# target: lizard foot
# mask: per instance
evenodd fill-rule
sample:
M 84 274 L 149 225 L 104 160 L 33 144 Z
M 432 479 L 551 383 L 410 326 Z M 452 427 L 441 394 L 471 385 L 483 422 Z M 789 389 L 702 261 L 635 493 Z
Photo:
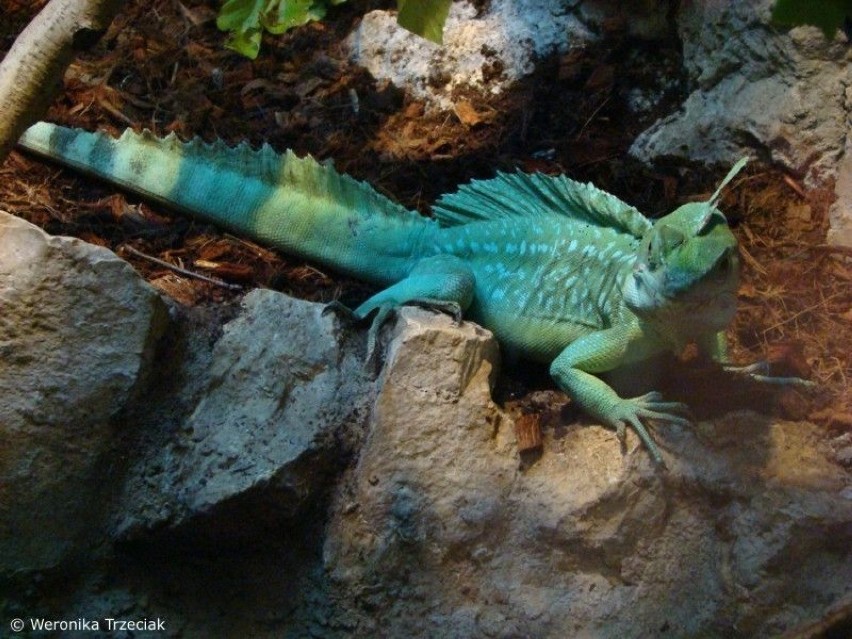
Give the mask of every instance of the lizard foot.
M 378 339 L 381 328 L 396 310 L 396 306 L 389 304 L 377 307 L 376 312 L 370 323 L 370 327 L 368 331 L 367 352 L 365 363 L 365 368 L 374 372 L 378 370 Z M 356 326 L 365 323 L 370 315 L 362 316 L 337 300 L 334 300 L 325 305 L 321 312 L 322 317 L 333 313 L 342 323 L 351 326 Z
M 690 420 L 677 413 L 689 413 L 688 407 L 683 403 L 663 401 L 661 393 L 651 392 L 638 397 L 624 399 L 617 405 L 611 421 L 615 426 L 618 439 L 624 445 L 627 425 L 632 427 L 656 464 L 665 466 L 659 449 L 651 437 L 641 420 L 648 419 L 667 422 L 682 426 L 690 426 Z
M 378 345 L 380 332 L 385 323 L 396 313 L 399 307 L 393 304 L 383 304 L 374 308 L 365 315 L 361 315 L 335 299 L 324 306 L 321 312 L 323 316 L 334 314 L 340 321 L 350 326 L 364 325 L 373 314 L 368 331 L 367 344 L 367 351 L 364 366 L 368 371 L 377 372 L 379 368 L 379 352 Z
M 379 368 L 379 352 L 378 345 L 380 332 L 385 323 L 395 315 L 399 307 L 391 304 L 384 304 L 379 306 L 376 313 L 372 319 L 368 333 L 367 346 L 367 353 L 365 363 L 365 367 L 374 372 L 377 372 Z
M 367 354 L 366 364 L 372 370 L 378 370 L 378 343 L 380 331 L 384 324 L 398 312 L 401 306 L 397 304 L 386 303 L 379 306 L 368 331 Z M 452 316 L 457 325 L 462 322 L 462 308 L 457 302 L 426 298 L 417 298 L 405 301 L 403 305 L 415 306 L 436 312 L 442 312 Z
M 811 387 L 815 386 L 815 382 L 797 377 L 793 376 L 775 376 L 767 375 L 769 368 L 768 362 L 764 361 L 760 361 L 747 365 L 726 365 L 722 368 L 727 372 L 748 377 L 748 378 L 758 382 L 776 385 L 789 385 L 807 387 Z
M 380 332 L 385 323 L 395 315 L 401 307 L 398 303 L 386 302 L 374 307 L 363 316 L 357 311 L 353 311 L 336 300 L 326 305 L 322 313 L 334 313 L 343 320 L 355 323 L 362 321 L 375 309 L 375 314 L 372 318 L 368 332 L 367 347 L 367 353 L 365 365 L 369 370 L 377 371 L 379 362 L 378 353 L 378 345 Z M 416 306 L 436 312 L 442 312 L 452 316 L 457 325 L 462 322 L 462 308 L 457 302 L 427 298 L 417 298 L 405 301 L 404 305 Z

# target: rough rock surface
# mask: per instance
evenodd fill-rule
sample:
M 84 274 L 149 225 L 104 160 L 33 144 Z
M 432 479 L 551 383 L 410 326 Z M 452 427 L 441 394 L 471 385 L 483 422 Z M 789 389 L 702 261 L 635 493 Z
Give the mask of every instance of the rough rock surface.
M 453 2 L 445 27 L 442 47 L 426 41 L 397 26 L 394 12 L 374 11 L 364 16 L 360 26 L 346 42 L 353 59 L 379 79 L 387 80 L 442 108 L 452 108 L 454 90 L 468 87 L 497 93 L 533 71 L 536 60 L 542 56 L 574 46 L 581 46 L 597 38 L 596 32 L 603 21 L 625 14 L 624 4 L 606 0 L 593 0 L 556 3 L 549 0 L 493 0 L 481 13 L 469 2 Z M 626 23 L 633 34 L 645 37 L 660 33 L 667 26 L 663 11 L 631 6 Z
M 755 151 L 765 160 L 776 163 L 815 186 L 843 176 L 850 170 L 840 163 L 849 146 L 850 110 L 848 88 L 852 82 L 852 50 L 841 33 L 830 41 L 816 27 L 804 26 L 784 31 L 769 24 L 773 0 L 754 2 L 704 0 L 682 4 L 678 19 L 678 31 L 683 43 L 684 63 L 695 87 L 678 112 L 664 118 L 637 138 L 630 153 L 646 162 L 671 159 L 730 165 L 743 155 Z M 834 207 L 829 241 L 852 245 L 852 202 L 848 186 L 836 190 L 840 200 Z
M 16 578 L 0 583 L 2 617 L 163 619 L 169 636 L 324 637 L 520 637 L 773 636 L 816 618 L 849 594 L 852 581 L 852 486 L 848 435 L 831 437 L 815 425 L 774 420 L 750 411 L 717 414 L 689 429 L 659 427 L 654 430 L 670 469 L 655 469 L 631 432 L 623 456 L 614 433 L 596 425 L 567 424 L 545 430 L 543 451 L 538 459 L 518 459 L 513 419 L 489 397 L 499 353 L 489 331 L 415 308 L 403 310 L 389 334 L 384 367 L 377 381 L 362 368 L 365 336 L 321 312 L 322 307 L 268 291 L 252 292 L 224 331 L 219 316 L 188 322 L 178 311 L 144 388 L 133 393 L 140 358 L 152 336 L 120 303 L 106 325 L 91 318 L 118 298 L 157 308 L 156 298 L 132 276 L 114 296 L 103 281 L 120 281 L 130 271 L 102 249 L 89 249 L 84 273 L 69 260 L 53 279 L 36 278 L 26 265 L 56 261 L 57 245 L 78 256 L 81 242 L 46 238 L 23 226 L 24 239 L 0 244 L 31 247 L 0 271 L 5 312 L 11 271 L 19 270 L 18 304 L 51 294 L 29 313 L 1 326 L 28 337 L 41 328 L 90 331 L 47 352 L 66 377 L 47 369 L 49 387 L 71 398 L 69 353 L 88 366 L 86 391 L 115 372 L 115 359 L 94 360 L 91 352 L 119 332 L 138 336 L 114 357 L 131 363 L 131 371 L 107 389 L 104 407 L 84 393 L 87 404 L 38 404 L 39 423 L 24 423 L 28 413 L 4 413 L 2 425 L 23 423 L 26 430 L 10 430 L 1 459 L 6 477 L 22 459 L 43 489 L 35 495 L 19 473 L 13 499 L 27 500 L 27 522 L 2 509 L 2 543 L 30 558 Z M 52 534 L 98 535 L 102 545 L 73 567 L 26 577 L 58 556 L 33 521 Z M 15 375 L 1 378 L 3 395 L 18 401 L 32 360 L 48 356 L 34 339 L 28 351 L 0 350 Z M 107 297 L 78 309 L 80 296 L 56 294 L 55 281 L 68 293 L 77 285 Z M 110 465 L 99 475 L 93 471 L 112 432 Z M 101 511 L 117 523 L 110 538 L 99 524 Z M 92 492 L 92 475 L 102 479 L 103 493 Z M 109 420 L 120 408 L 123 428 Z
M 852 490 L 849 474 L 838 465 L 812 425 L 770 421 L 754 413 L 731 414 L 691 431 L 661 432 L 671 469 L 665 474 L 653 469 L 642 449 L 622 457 L 613 434 L 599 427 L 575 428 L 546 436 L 544 457 L 524 471 L 518 463 L 511 420 L 489 401 L 488 380 L 493 371 L 493 347 L 476 333 L 465 344 L 450 327 L 408 316 L 399 327 L 387 363 L 371 429 L 356 467 L 341 485 L 324 549 L 326 568 L 345 595 L 340 598 L 364 612 L 353 636 L 562 637 L 566 636 L 641 637 L 665 631 L 675 636 L 773 635 L 821 612 L 847 592 L 852 581 Z
M 103 514 L 101 476 L 110 463 L 109 454 L 122 426 L 113 420 L 135 396 L 165 325 L 165 308 L 155 291 L 137 276 L 130 266 L 110 251 L 73 238 L 55 237 L 20 219 L 0 211 L 0 441 L 0 572 L 50 569 L 76 552 L 84 552 Z
M 755 149 L 795 174 L 820 182 L 835 174 L 838 160 L 843 155 L 847 128 L 846 88 L 852 80 L 852 53 L 842 35 L 829 42 L 815 27 L 797 27 L 785 33 L 770 25 L 771 0 L 756 2 L 696 2 L 684 4 L 679 14 L 678 27 L 684 48 L 684 64 L 696 85 L 679 112 L 662 120 L 638 138 L 631 151 L 634 155 L 647 160 L 676 156 L 709 163 L 731 164 L 749 149 Z
M 321 305 L 302 302 L 272 291 L 258 289 L 244 296 L 241 313 L 225 326 L 208 359 L 196 356 L 191 370 L 145 405 L 141 428 L 157 435 L 135 447 L 143 449 L 126 483 L 115 532 L 118 537 L 132 537 L 153 529 L 178 526 L 194 518 L 214 518 L 217 511 L 239 499 L 261 503 L 282 520 L 293 517 L 325 487 L 324 477 L 342 455 L 339 444 L 366 412 L 372 388 L 353 340 L 345 338 L 334 313 L 323 314 Z M 174 414 L 174 396 L 181 396 L 187 414 L 179 417 Z M 164 428 L 157 425 L 179 420 L 178 424 Z

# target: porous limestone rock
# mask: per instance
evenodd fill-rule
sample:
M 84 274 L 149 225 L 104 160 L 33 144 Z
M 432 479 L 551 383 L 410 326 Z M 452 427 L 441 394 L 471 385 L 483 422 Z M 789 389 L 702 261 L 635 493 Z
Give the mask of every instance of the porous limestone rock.
M 444 108 L 452 108 L 454 90 L 465 88 L 496 94 L 533 71 L 537 60 L 550 53 L 563 52 L 574 46 L 582 46 L 597 39 L 597 32 L 604 21 L 623 15 L 629 32 L 644 38 L 666 30 L 665 12 L 654 6 L 626 6 L 613 0 L 575 0 L 560 3 L 549 0 L 492 0 L 481 12 L 468 1 L 453 2 L 444 30 L 443 44 L 439 46 L 412 34 L 396 24 L 395 12 L 373 11 L 365 15 L 360 25 L 346 41 L 351 57 L 378 79 L 389 81 L 431 104 Z
M 323 305 L 301 301 L 270 290 L 254 290 L 244 297 L 240 314 L 225 326 L 208 359 L 196 357 L 192 369 L 175 384 L 154 394 L 160 410 L 145 409 L 141 429 L 157 434 L 141 445 L 125 486 L 115 527 L 117 537 L 130 538 L 158 528 L 173 528 L 188 522 L 210 528 L 216 520 L 228 536 L 257 529 L 259 520 L 246 527 L 229 521 L 228 508 L 237 503 L 252 504 L 250 518 L 290 519 L 318 498 L 327 485 L 327 477 L 345 455 L 347 437 L 354 437 L 372 394 L 372 383 L 363 367 L 356 340 L 350 338 L 334 313 L 323 313 Z M 177 396 L 194 403 L 185 416 L 169 414 Z M 159 421 L 180 421 L 173 429 L 160 428 Z M 180 384 L 194 386 L 190 392 Z
M 406 311 L 395 329 L 372 420 L 358 463 L 340 484 L 323 553 L 326 569 L 338 588 L 336 599 L 357 622 L 347 636 L 596 637 L 653 636 L 664 631 L 674 636 L 776 635 L 808 619 L 818 618 L 829 605 L 843 597 L 852 582 L 852 480 L 822 446 L 819 428 L 809 424 L 773 421 L 751 412 L 733 413 L 688 429 L 658 427 L 656 436 L 665 449 L 670 470 L 655 469 L 632 433 L 628 439 L 629 454 L 621 456 L 615 434 L 603 428 L 578 425 L 545 433 L 544 453 L 538 461 L 522 468 L 514 445 L 513 421 L 490 402 L 489 386 L 496 355 L 491 336 L 468 325 L 456 330 L 448 320 Z
M 414 308 L 404 308 L 390 331 L 384 367 L 377 382 L 362 368 L 364 332 L 345 330 L 318 306 L 264 290 L 247 295 L 241 312 L 220 336 L 204 332 L 197 353 L 180 343 L 198 328 L 183 324 L 158 355 L 163 372 L 130 414 L 134 430 L 147 433 L 115 459 L 132 464 L 120 499 L 113 501 L 120 540 L 112 560 L 89 565 L 78 592 L 47 592 L 15 607 L 62 619 L 93 614 L 164 618 L 170 632 L 191 636 L 318 637 L 547 637 L 731 636 L 774 636 L 819 617 L 848 594 L 852 575 L 852 479 L 846 459 L 847 437 L 830 440 L 820 426 L 771 419 L 751 411 L 723 412 L 690 428 L 655 427 L 669 470 L 656 469 L 632 432 L 623 455 L 614 432 L 583 420 L 546 428 L 540 458 L 521 461 L 516 448 L 513 419 L 490 400 L 499 353 L 493 335 L 476 325 Z
M 645 162 L 670 159 L 729 166 L 743 155 L 756 152 L 758 156 L 802 177 L 812 186 L 822 186 L 837 177 L 849 172 L 840 165 L 848 147 L 850 126 L 848 88 L 852 82 L 852 50 L 843 34 L 827 39 L 819 29 L 807 25 L 784 30 L 769 23 L 774 0 L 751 2 L 704 0 L 680 4 L 678 29 L 683 45 L 685 67 L 695 87 L 678 111 L 660 120 L 637 138 L 629 152 Z M 832 212 L 831 242 L 852 244 L 852 206 L 847 187 L 837 189 L 839 199 Z
M 155 291 L 111 251 L 72 238 L 51 236 L 21 219 L 0 211 L 0 442 L 0 573 L 49 569 L 76 553 L 84 553 L 103 522 L 104 471 L 115 463 L 110 453 L 123 425 L 114 419 L 136 395 L 166 323 L 165 307 Z

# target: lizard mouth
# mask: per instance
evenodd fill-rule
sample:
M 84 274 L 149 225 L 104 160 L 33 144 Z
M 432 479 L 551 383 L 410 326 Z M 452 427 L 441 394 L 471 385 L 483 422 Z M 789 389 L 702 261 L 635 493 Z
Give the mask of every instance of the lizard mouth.
M 624 288 L 624 297 L 628 306 L 637 313 L 644 314 L 665 308 L 678 308 L 685 312 L 703 315 L 709 313 L 732 318 L 736 302 L 736 294 L 738 278 L 738 260 L 735 251 L 725 251 L 719 255 L 712 267 L 701 273 L 686 272 L 665 267 L 653 268 L 644 260 L 637 261 Z

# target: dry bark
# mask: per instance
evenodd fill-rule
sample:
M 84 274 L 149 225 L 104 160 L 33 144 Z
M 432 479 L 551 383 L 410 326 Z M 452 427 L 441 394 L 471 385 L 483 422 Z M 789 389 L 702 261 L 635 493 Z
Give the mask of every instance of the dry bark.
M 52 0 L 21 33 L 0 65 L 0 163 L 4 159 L 25 129 L 41 117 L 60 88 L 64 71 L 77 51 L 90 47 L 107 27 L 123 2 L 119 0 Z

